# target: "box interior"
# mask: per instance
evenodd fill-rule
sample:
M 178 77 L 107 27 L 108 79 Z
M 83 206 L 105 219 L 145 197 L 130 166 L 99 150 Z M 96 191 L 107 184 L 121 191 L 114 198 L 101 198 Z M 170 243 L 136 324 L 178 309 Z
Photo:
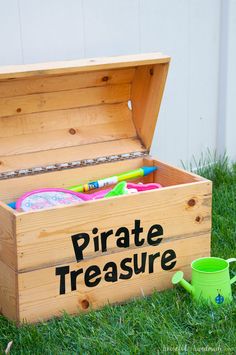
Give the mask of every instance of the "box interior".
M 62 171 L 40 174 L 36 176 L 29 176 L 5 180 L 0 181 L 0 194 L 2 202 L 7 203 L 17 200 L 22 194 L 38 188 L 59 187 L 66 188 L 77 184 L 84 183 L 102 178 L 107 177 L 130 170 L 136 169 L 143 166 L 157 166 L 159 169 L 154 173 L 142 178 L 131 181 L 147 183 L 156 182 L 161 184 L 165 188 L 172 186 L 196 182 L 204 180 L 204 179 L 196 175 L 174 167 L 159 161 L 151 157 L 145 157 L 111 163 L 109 163 L 73 169 L 69 169 Z

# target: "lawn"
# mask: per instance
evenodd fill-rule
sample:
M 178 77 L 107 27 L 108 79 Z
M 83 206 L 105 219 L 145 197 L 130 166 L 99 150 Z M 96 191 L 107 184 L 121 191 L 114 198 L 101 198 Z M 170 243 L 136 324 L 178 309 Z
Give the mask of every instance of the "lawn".
M 112 306 L 107 306 L 102 310 L 79 316 L 69 316 L 65 314 L 62 318 L 53 320 L 35 325 L 24 325 L 18 329 L 12 322 L 7 321 L 4 317 L 0 317 L 0 353 L 3 353 L 9 341 L 13 341 L 10 354 L 117 354 L 158 354 L 190 354 L 203 353 L 236 354 L 236 285 L 233 285 L 234 301 L 231 305 L 215 308 L 208 306 L 198 306 L 194 304 L 187 293 L 179 287 L 174 289 L 159 293 L 155 293 L 150 297 L 135 300 L 124 305 Z M 201 169 L 200 173 L 214 181 L 213 202 L 213 218 L 212 255 L 224 258 L 236 257 L 236 164 L 230 167 L 225 157 L 211 167 Z M 233 268 L 236 274 L 236 264 Z

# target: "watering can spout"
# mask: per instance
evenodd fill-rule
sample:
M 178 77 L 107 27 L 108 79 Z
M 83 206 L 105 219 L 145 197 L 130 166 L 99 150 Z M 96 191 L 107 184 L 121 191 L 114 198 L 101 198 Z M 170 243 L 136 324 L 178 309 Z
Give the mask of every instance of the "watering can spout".
M 179 271 L 175 273 L 172 278 L 172 283 L 174 284 L 178 284 L 178 283 L 190 293 L 193 293 L 194 289 L 192 285 L 183 278 L 183 274 L 184 275 L 182 271 Z

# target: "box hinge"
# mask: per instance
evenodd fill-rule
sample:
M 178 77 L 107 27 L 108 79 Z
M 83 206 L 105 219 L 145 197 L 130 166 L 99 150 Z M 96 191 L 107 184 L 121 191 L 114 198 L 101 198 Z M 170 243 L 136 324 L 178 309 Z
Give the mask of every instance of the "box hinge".
M 149 151 L 135 151 L 137 152 L 126 153 L 114 155 L 100 157 L 92 159 L 85 159 L 76 161 L 60 163 L 52 164 L 47 166 L 43 166 L 26 169 L 22 169 L 13 171 L 9 171 L 0 173 L 0 180 L 12 178 L 22 177 L 24 176 L 35 175 L 50 172 L 59 171 L 63 170 L 83 167 L 95 165 L 106 163 L 119 161 L 138 158 L 143 157 L 149 155 Z

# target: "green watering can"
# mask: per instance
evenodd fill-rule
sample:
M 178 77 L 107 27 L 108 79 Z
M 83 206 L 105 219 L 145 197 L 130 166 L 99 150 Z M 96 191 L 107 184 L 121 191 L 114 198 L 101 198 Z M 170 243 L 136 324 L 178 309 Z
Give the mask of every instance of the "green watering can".
M 236 261 L 236 258 L 231 258 L 227 260 L 222 259 L 217 257 L 207 257 L 194 260 L 191 264 L 192 274 L 192 279 L 191 284 L 184 280 L 182 271 L 179 271 L 174 274 L 172 278 L 172 284 L 179 284 L 185 288 L 193 297 L 196 300 L 210 301 L 214 304 L 219 304 L 228 303 L 232 301 L 232 297 L 231 284 L 236 282 L 236 276 L 230 279 L 229 270 L 229 263 Z

